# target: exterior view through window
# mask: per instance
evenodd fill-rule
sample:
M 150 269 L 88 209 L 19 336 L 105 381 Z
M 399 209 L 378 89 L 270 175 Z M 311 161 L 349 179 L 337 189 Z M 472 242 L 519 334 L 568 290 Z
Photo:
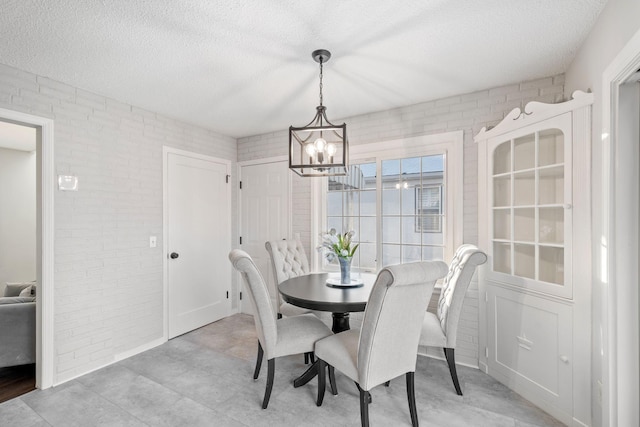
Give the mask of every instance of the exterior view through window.
M 388 265 L 424 260 L 444 259 L 446 236 L 446 207 L 445 154 L 431 155 L 351 164 L 349 177 L 328 177 L 326 200 L 326 219 L 327 229 L 335 228 L 339 232 L 354 230 L 356 234 L 355 241 L 360 244 L 352 262 L 353 267 L 372 271 Z

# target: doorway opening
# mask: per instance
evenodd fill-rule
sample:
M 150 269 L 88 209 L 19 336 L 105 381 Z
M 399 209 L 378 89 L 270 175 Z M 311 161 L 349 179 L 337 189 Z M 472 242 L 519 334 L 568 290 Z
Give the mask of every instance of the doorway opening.
M 17 298 L 24 291 L 22 298 L 28 298 L 27 294 L 35 293 L 35 307 L 29 317 L 33 322 L 33 326 L 28 326 L 32 332 L 35 327 L 35 341 L 29 344 L 30 359 L 16 358 L 19 366 L 33 365 L 31 369 L 25 368 L 16 374 L 24 378 L 26 369 L 30 387 L 44 389 L 53 386 L 54 341 L 53 272 L 53 194 L 54 187 L 53 152 L 53 120 L 0 108 L 0 124 L 7 134 L 9 129 L 28 135 L 28 143 L 22 142 L 12 147 L 5 142 L 0 154 L 7 167 L 16 172 L 15 176 L 3 180 L 4 188 L 6 198 L 11 197 L 11 203 L 3 203 L 17 208 L 19 204 L 24 212 L 19 212 L 25 221 L 20 222 L 14 217 L 11 224 L 12 230 L 3 230 L 13 253 L 18 258 L 9 260 L 3 259 L 3 263 L 11 263 L 11 268 L 4 268 L 0 282 L 0 295 L 5 295 L 8 282 L 14 284 L 8 293 L 12 294 L 19 288 Z M 0 307 L 10 306 L 15 309 L 15 305 L 23 302 L 16 302 L 9 304 L 2 304 Z M 35 371 L 35 385 L 31 376 Z M 3 215 L 3 220 L 9 218 L 10 215 Z M 11 139 L 16 140 L 15 134 Z M 13 365 L 10 361 L 7 366 Z
M 3 184 L 0 188 L 0 290 L 0 341 L 5 348 L 0 359 L 0 403 L 35 389 L 35 357 L 36 313 L 35 306 L 37 262 L 36 251 L 37 230 L 36 221 L 37 214 L 36 201 L 36 128 L 0 121 L 0 180 Z

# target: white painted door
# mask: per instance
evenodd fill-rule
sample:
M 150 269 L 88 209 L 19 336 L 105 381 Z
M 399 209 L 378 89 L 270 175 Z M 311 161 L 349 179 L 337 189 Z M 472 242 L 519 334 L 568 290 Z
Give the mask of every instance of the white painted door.
M 286 161 L 278 162 L 241 166 L 241 180 L 242 184 L 241 195 L 241 225 L 242 249 L 251 256 L 269 285 L 272 298 L 275 308 L 276 288 L 274 282 L 269 255 L 265 248 L 265 241 L 290 238 L 290 173 Z M 245 313 L 251 313 L 251 308 L 249 304 L 244 304 L 245 298 L 241 303 L 241 310 Z
M 167 152 L 166 182 L 167 194 L 166 217 L 167 231 L 168 324 L 168 337 L 172 338 L 215 321 L 228 315 L 230 304 L 227 296 L 231 286 L 231 266 L 227 257 L 231 248 L 230 195 L 230 186 L 227 182 L 230 163 L 209 157 L 183 152 Z

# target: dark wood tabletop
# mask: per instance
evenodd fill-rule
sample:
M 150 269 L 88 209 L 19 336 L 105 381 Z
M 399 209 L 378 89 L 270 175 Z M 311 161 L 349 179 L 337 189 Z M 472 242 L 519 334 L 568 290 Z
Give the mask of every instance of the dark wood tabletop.
M 375 274 L 352 274 L 354 278 L 361 278 L 364 283 L 361 287 L 345 288 L 332 287 L 326 284 L 330 273 L 315 273 L 289 279 L 279 284 L 278 288 L 284 300 L 289 303 L 307 309 L 338 313 L 359 312 L 364 310 L 376 278 Z

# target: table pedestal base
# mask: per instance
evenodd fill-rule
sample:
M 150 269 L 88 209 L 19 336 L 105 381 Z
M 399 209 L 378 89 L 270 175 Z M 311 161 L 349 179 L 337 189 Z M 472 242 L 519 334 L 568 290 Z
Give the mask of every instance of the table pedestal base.
M 349 318 L 349 313 L 332 313 L 333 320 L 332 329 L 334 334 L 345 331 L 350 329 Z M 302 375 L 294 380 L 294 387 L 296 388 L 306 384 L 316 376 L 318 375 L 318 361 L 316 360 Z

